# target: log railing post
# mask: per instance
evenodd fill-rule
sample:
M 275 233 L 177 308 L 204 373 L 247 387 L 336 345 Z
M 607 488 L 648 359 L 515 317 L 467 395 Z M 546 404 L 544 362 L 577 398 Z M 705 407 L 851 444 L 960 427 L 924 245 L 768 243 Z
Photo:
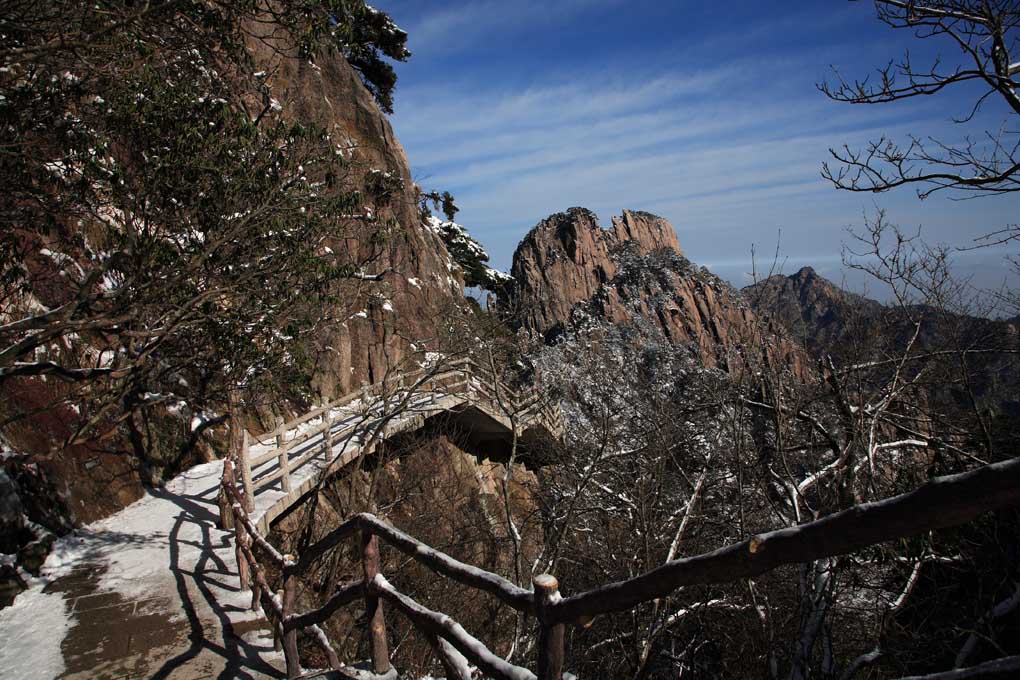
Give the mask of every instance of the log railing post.
M 281 482 L 282 490 L 286 493 L 291 492 L 291 485 L 289 463 L 289 452 L 284 448 L 285 444 L 285 432 L 281 430 L 276 436 L 276 446 L 279 451 L 278 458 L 278 462 L 281 472 Z M 278 430 L 282 425 L 282 417 L 278 417 Z
M 333 461 L 333 447 L 332 428 L 333 424 L 331 414 L 331 410 L 327 405 L 327 409 L 324 413 L 325 428 L 323 433 L 324 459 L 327 463 Z
M 249 565 L 244 550 L 246 546 L 247 534 L 242 523 L 236 520 L 233 500 L 227 490 L 228 487 L 236 488 L 235 471 L 234 461 L 238 459 L 242 452 L 236 450 L 229 453 L 224 465 L 220 489 L 220 500 L 221 528 L 227 531 L 234 530 L 234 537 L 235 557 L 238 567 L 239 584 L 242 590 L 250 588 L 251 584 Z
M 274 613 L 270 622 L 273 628 L 273 639 L 274 651 L 278 653 L 283 650 L 283 621 L 276 620 L 276 616 Z M 285 590 L 281 589 L 276 592 L 276 596 L 281 604 L 285 596 Z
M 235 522 L 235 555 L 238 567 L 238 574 L 241 590 L 246 590 L 252 588 L 251 570 L 254 565 L 249 565 L 244 549 L 248 544 L 248 536 L 243 522 Z
M 235 523 L 233 505 L 233 500 L 230 496 L 227 490 L 228 485 L 236 488 L 235 469 L 234 462 L 237 457 L 233 451 L 230 451 L 224 464 L 218 498 L 220 514 L 220 528 L 225 531 L 230 531 L 234 529 Z
M 560 599 L 557 579 L 549 574 L 541 574 L 533 578 L 536 608 L 539 625 L 538 680 L 561 680 L 564 661 L 564 644 L 565 628 L 564 624 L 547 624 L 546 619 L 546 608 Z
M 258 569 L 257 565 L 252 565 L 252 571 L 253 571 L 251 588 L 252 596 L 250 608 L 251 611 L 256 611 L 261 607 L 262 583 L 259 578 Z M 249 539 L 247 548 L 249 553 L 251 553 L 251 545 L 252 541 Z
M 375 674 L 384 674 L 389 672 L 390 668 L 383 603 L 381 599 L 374 593 L 371 584 L 375 577 L 380 571 L 380 558 L 378 538 L 373 533 L 363 532 L 361 536 L 363 569 L 365 588 L 365 606 L 371 654 L 372 669 Z
M 292 629 L 283 633 L 283 646 L 288 680 L 298 678 L 301 674 L 301 669 L 297 638 L 297 629 Z M 285 620 L 294 614 L 297 595 L 297 578 L 293 575 L 289 574 L 284 576 L 284 587 L 282 601 L 282 613 Z
M 241 449 L 238 458 L 238 462 L 241 469 L 241 477 L 244 494 L 244 510 L 249 513 L 254 512 L 254 487 L 251 468 L 249 447 L 250 447 L 249 435 L 247 430 L 243 430 L 241 435 L 242 441 Z

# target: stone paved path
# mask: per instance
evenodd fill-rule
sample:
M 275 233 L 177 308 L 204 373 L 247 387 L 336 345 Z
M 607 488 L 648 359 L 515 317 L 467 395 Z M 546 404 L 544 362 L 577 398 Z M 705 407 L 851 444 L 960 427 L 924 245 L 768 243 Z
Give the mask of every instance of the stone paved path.
M 196 466 L 114 515 L 58 540 L 39 577 L 12 605 L 0 611 L 0 676 L 23 680 L 153 678 L 179 678 L 183 680 L 285 677 L 282 655 L 274 651 L 271 632 L 260 610 L 250 611 L 250 593 L 240 591 L 231 533 L 218 529 L 218 497 L 222 460 Z M 428 416 L 459 407 L 473 397 L 472 393 L 418 392 L 396 419 L 382 418 L 389 406 L 384 398 L 363 406 L 358 399 L 330 412 L 331 432 L 351 432 L 354 423 L 383 422 L 387 434 L 419 427 Z M 291 471 L 292 492 L 284 492 L 278 480 L 255 493 L 254 523 L 267 522 L 300 497 L 328 464 L 322 434 L 316 434 L 287 453 L 292 465 L 307 452 L 322 451 Z M 350 435 L 333 439 L 330 459 L 339 464 L 357 454 L 360 439 Z M 284 436 L 288 441 L 322 423 L 321 416 L 297 425 Z M 257 479 L 278 470 L 278 460 L 274 457 L 252 471 Z M 269 452 L 276 442 L 251 446 L 253 458 Z M 472 389 L 484 387 L 472 377 Z M 489 412 L 497 426 L 500 416 Z
M 258 612 L 249 612 L 250 595 L 238 589 L 236 564 L 229 533 L 218 530 L 216 501 L 222 464 L 216 461 L 190 469 L 161 490 L 155 490 L 119 513 L 59 541 L 43 569 L 42 579 L 0 614 L 0 676 L 16 678 L 118 679 L 123 678 L 283 678 L 280 656 L 273 651 L 271 635 Z

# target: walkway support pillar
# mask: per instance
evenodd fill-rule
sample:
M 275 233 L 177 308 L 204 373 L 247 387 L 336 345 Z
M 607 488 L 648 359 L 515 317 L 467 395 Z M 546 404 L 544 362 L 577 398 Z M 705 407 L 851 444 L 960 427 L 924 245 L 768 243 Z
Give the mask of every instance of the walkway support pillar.
M 562 623 L 549 625 L 546 621 L 546 608 L 560 599 L 557 579 L 549 574 L 541 574 L 533 578 L 533 585 L 535 596 L 535 601 L 539 623 L 538 680 L 561 680 L 564 663 L 564 649 L 565 627 Z
M 372 669 L 375 674 L 384 674 L 389 672 L 390 668 L 383 603 L 381 599 L 375 594 L 373 582 L 376 576 L 380 571 L 380 558 L 378 537 L 364 530 L 361 535 L 363 570 L 365 589 L 365 607 L 371 654 Z

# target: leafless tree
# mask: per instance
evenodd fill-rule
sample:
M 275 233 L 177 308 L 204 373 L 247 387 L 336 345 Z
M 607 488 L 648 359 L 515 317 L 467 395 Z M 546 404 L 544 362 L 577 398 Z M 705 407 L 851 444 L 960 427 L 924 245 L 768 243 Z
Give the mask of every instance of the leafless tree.
M 842 190 L 880 192 L 904 185 L 916 186 L 921 199 L 943 189 L 986 195 L 1020 190 L 1020 142 L 1010 124 L 1020 112 L 1020 61 L 1016 31 L 1020 26 L 1020 7 L 1011 0 L 875 0 L 878 19 L 891 27 L 909 32 L 917 40 L 942 40 L 959 58 L 946 61 L 939 57 L 930 65 L 918 66 L 907 52 L 903 58 L 879 69 L 876 78 L 846 79 L 837 71 L 835 81 L 820 83 L 819 88 L 833 100 L 857 104 L 880 104 L 970 87 L 980 88 L 972 104 L 954 119 L 958 124 L 970 123 L 982 107 L 991 103 L 1005 104 L 1006 119 L 1000 130 L 982 131 L 959 144 L 936 139 L 912 136 L 904 143 L 885 138 L 872 141 L 863 149 L 829 149 L 836 165 L 823 164 L 822 175 Z

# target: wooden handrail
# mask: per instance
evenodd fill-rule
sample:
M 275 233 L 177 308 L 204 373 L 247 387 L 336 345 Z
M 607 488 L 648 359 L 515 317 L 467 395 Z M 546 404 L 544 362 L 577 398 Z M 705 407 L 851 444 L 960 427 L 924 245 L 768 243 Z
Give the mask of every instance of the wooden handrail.
M 1020 457 L 990 465 L 967 472 L 933 479 L 913 491 L 876 502 L 862 504 L 806 524 L 765 533 L 709 553 L 670 562 L 634 578 L 610 584 L 562 600 L 547 607 L 550 620 L 562 622 L 575 622 L 609 612 L 627 610 L 641 603 L 665 596 L 683 586 L 727 582 L 753 577 L 782 565 L 808 562 L 846 553 L 889 540 L 915 535 L 925 531 L 963 524 L 988 511 L 1020 505 Z
M 456 677 L 463 675 L 462 661 L 466 658 L 493 677 L 505 680 L 532 680 L 537 676 L 497 657 L 449 618 L 428 609 L 390 587 L 380 572 L 378 545 L 380 539 L 437 573 L 472 588 L 489 593 L 520 612 L 536 614 L 535 594 L 498 575 L 469 565 L 415 539 L 369 513 L 352 516 L 305 551 L 300 560 L 281 554 L 262 535 L 252 519 L 254 494 L 260 489 L 281 480 L 284 492 L 293 495 L 307 487 L 291 490 L 290 473 L 321 453 L 328 464 L 321 474 L 350 461 L 348 452 L 334 461 L 333 442 L 362 429 L 376 430 L 368 444 L 361 442 L 362 448 L 387 435 L 392 416 L 385 411 L 390 396 L 405 404 L 410 395 L 432 393 L 428 404 L 412 403 L 413 408 L 422 407 L 422 413 L 451 407 L 449 400 L 438 405 L 434 395 L 461 396 L 455 403 L 477 403 L 478 397 L 491 402 L 499 413 L 509 407 L 508 416 L 543 421 L 553 432 L 560 421 L 535 388 L 512 389 L 485 367 L 464 356 L 442 370 L 424 369 L 387 376 L 382 381 L 330 401 L 258 437 L 255 442 L 263 445 L 275 440 L 276 446 L 252 458 L 247 433 L 226 460 L 222 484 L 227 516 L 223 522 L 233 527 L 241 586 L 252 588 L 252 608 L 260 604 L 283 646 L 288 678 L 302 677 L 296 633 L 304 629 L 324 650 L 334 671 L 341 671 L 340 661 L 320 625 L 340 608 L 364 597 L 369 618 L 373 672 L 390 675 L 382 599 L 392 603 L 418 628 L 424 632 Z M 296 611 L 297 579 L 332 548 L 360 531 L 362 536 L 364 580 L 340 586 L 323 606 L 304 614 Z M 360 398 L 367 401 L 372 396 L 383 402 L 366 405 L 360 421 L 349 422 L 337 431 L 333 411 Z M 283 589 L 273 594 L 259 559 L 266 560 L 282 572 Z M 291 460 L 289 452 L 321 435 L 323 441 Z M 253 480 L 252 470 L 275 460 L 278 466 Z M 286 434 L 317 418 L 323 421 L 286 440 Z M 550 630 L 562 632 L 561 624 L 542 622 Z M 242 495 L 236 484 L 238 474 L 245 490 Z
M 283 621 L 285 630 L 299 630 L 311 625 L 325 622 L 334 613 L 344 606 L 352 603 L 362 597 L 364 588 L 363 581 L 356 581 L 343 585 L 319 608 L 305 613 L 288 617 Z
M 535 613 L 533 593 L 498 575 L 464 563 L 412 537 L 370 513 L 360 513 L 346 520 L 310 547 L 304 550 L 300 558 L 287 569 L 291 573 L 302 574 L 330 550 L 359 531 L 368 531 L 378 536 L 405 554 L 436 572 L 462 584 L 491 594 L 517 610 L 528 613 Z
M 441 391 L 453 395 L 475 391 L 496 404 L 509 405 L 516 415 L 543 421 L 554 435 L 562 431 L 562 423 L 541 399 L 541 393 L 534 388 L 514 390 L 500 380 L 487 368 L 467 357 L 452 361 L 449 368 L 436 372 L 424 369 L 388 376 L 380 383 L 366 386 L 354 393 L 329 402 L 291 421 L 280 425 L 270 433 L 261 436 L 257 442 L 275 436 L 277 446 L 252 458 L 243 457 L 242 463 L 247 463 L 249 470 L 277 460 L 276 468 L 263 474 L 251 483 L 252 493 L 281 481 L 285 492 L 290 492 L 290 473 L 319 454 L 313 450 L 291 461 L 289 451 L 321 435 L 324 440 L 342 437 L 359 428 L 367 425 L 365 421 L 352 423 L 335 433 L 332 412 L 340 403 L 349 403 L 357 397 L 366 397 L 370 395 L 391 396 L 414 393 L 427 386 L 434 393 L 437 389 L 437 383 L 453 378 L 467 376 L 463 380 L 441 385 Z M 322 417 L 322 423 L 307 429 L 289 440 L 284 439 L 285 433 L 317 418 Z M 332 459 L 332 442 L 324 449 L 325 457 Z M 505 396 L 498 395 L 491 385 L 504 391 Z M 474 379 L 479 372 L 486 380 L 480 381 Z M 372 421 L 370 414 L 365 417 Z M 393 390 L 387 395 L 387 389 Z
M 479 641 L 468 633 L 457 623 L 445 615 L 433 611 L 421 605 L 392 587 L 384 577 L 377 575 L 369 585 L 378 595 L 390 602 L 418 627 L 429 633 L 436 635 L 446 640 L 486 675 L 501 680 L 537 680 L 536 676 L 527 669 L 512 665 L 490 651 Z

